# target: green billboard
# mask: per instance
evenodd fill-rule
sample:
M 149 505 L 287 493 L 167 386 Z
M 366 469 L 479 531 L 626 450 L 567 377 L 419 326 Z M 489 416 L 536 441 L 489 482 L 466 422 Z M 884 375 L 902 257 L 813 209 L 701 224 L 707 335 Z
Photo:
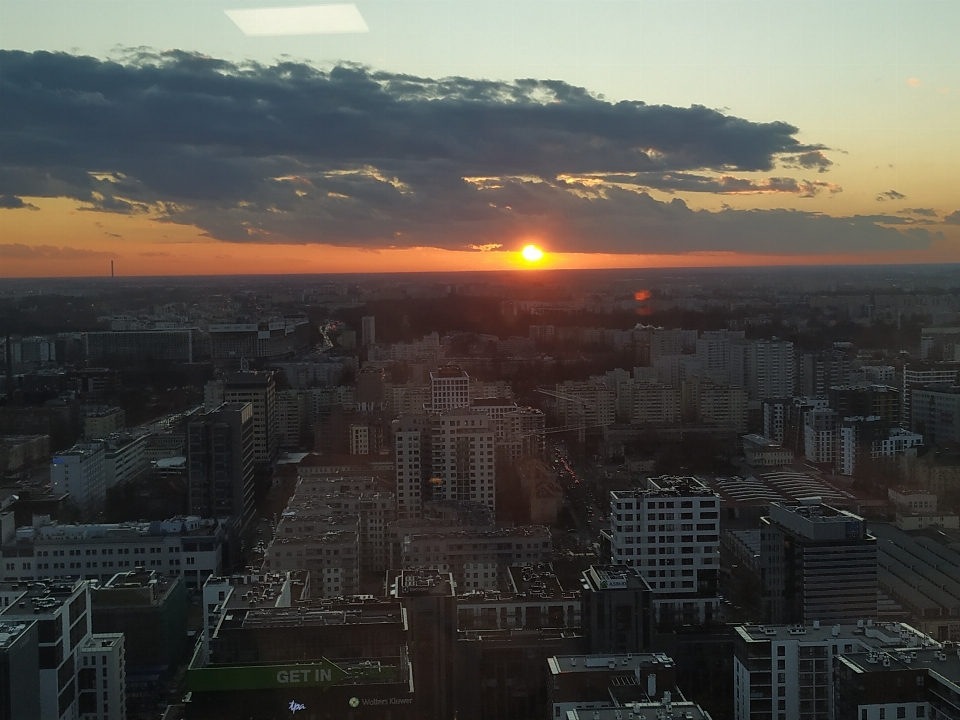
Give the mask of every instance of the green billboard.
M 235 666 L 189 669 L 187 676 L 188 690 L 192 692 L 267 689 L 318 688 L 325 690 L 338 682 L 348 674 L 339 667 L 325 658 L 314 662 L 301 664 L 254 666 Z

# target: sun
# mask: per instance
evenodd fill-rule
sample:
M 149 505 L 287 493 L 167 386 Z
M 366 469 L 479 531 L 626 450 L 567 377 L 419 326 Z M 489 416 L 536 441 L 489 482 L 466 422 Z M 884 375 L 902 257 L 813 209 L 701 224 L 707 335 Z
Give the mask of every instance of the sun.
M 539 262 L 544 256 L 544 252 L 536 246 L 531 244 L 524 247 L 521 252 L 523 259 L 531 263 Z

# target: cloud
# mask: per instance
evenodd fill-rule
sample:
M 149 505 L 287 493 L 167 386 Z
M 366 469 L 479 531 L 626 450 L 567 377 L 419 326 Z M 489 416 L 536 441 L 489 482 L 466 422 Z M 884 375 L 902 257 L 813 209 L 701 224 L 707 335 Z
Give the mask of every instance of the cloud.
M 909 85 L 912 87 L 918 87 L 923 83 L 918 78 L 910 77 L 912 78 L 908 78 L 907 83 Z
M 149 252 L 144 252 L 138 253 L 142 257 L 172 257 L 172 254 L 167 252 L 151 251 Z
M 60 247 L 48 245 L 33 246 L 17 243 L 12 244 L 0 244 L 0 257 L 10 259 L 31 260 L 46 259 L 67 260 L 112 257 L 110 253 L 70 247 Z
M 0 209 L 20 209 L 39 210 L 38 207 L 30 203 L 26 202 L 21 198 L 14 195 L 4 194 L 0 196 Z
M 915 216 L 936 218 L 938 215 L 934 209 L 930 208 L 906 208 L 898 211 L 898 214 L 916 215 Z
M 342 64 L 325 72 L 301 63 L 242 64 L 175 51 L 158 54 L 136 47 L 115 62 L 61 53 L 0 51 L 0 106 L 8 109 L 0 126 L 0 194 L 33 197 L 70 197 L 92 212 L 147 213 L 161 222 L 194 225 L 209 237 L 226 241 L 321 243 L 368 248 L 430 246 L 459 249 L 497 245 L 512 249 L 518 237 L 537 234 L 551 250 L 620 252 L 759 251 L 770 253 L 802 253 L 919 247 L 930 240 L 868 218 L 782 210 L 694 211 L 678 198 L 659 201 L 649 192 L 812 197 L 840 192 L 839 185 L 792 176 L 783 167 L 823 173 L 832 167 L 824 146 L 798 141 L 798 128 L 786 122 L 754 122 L 701 106 L 681 108 L 633 101 L 611 102 L 562 81 L 529 79 L 497 82 L 458 77 L 431 79 Z
M 889 200 L 901 200 L 906 198 L 907 196 L 895 190 L 889 190 L 881 192 L 877 195 L 876 200 L 882 202 Z
M 815 169 L 821 173 L 827 172 L 834 163 L 820 150 L 813 150 L 794 156 L 783 157 L 784 167 L 796 167 L 806 169 Z
M 960 209 L 952 212 L 945 216 L 943 222 L 947 224 L 960 225 Z

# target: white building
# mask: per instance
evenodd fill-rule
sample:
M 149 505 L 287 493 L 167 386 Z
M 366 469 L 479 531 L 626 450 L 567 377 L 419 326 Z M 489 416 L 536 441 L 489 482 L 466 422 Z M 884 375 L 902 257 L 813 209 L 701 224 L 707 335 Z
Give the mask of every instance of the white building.
M 104 465 L 105 455 L 103 443 L 78 443 L 69 450 L 54 456 L 51 461 L 51 486 L 55 494 L 66 493 L 77 506 L 85 517 L 92 517 L 102 510 L 106 493 L 106 474 Z
M 631 567 L 645 578 L 653 591 L 654 622 L 665 625 L 673 623 L 702 624 L 718 618 L 720 603 L 717 590 L 720 559 L 720 497 L 695 477 L 663 477 L 648 479 L 648 490 L 612 491 L 610 495 L 610 521 L 611 563 Z
M 632 409 L 631 424 L 655 424 L 659 425 L 676 423 L 680 421 L 680 394 L 676 386 L 658 383 L 639 382 L 634 385 L 634 404 Z
M 786 720 L 827 718 L 841 720 L 835 713 L 835 685 L 834 658 L 841 655 L 865 651 L 905 649 L 939 648 L 940 644 L 928 636 L 903 623 L 884 625 L 861 621 L 857 624 L 831 625 L 746 625 L 737 627 L 734 642 L 734 720 Z M 871 715 L 870 720 L 876 720 L 880 715 Z M 889 720 L 897 717 L 891 713 Z
M 493 421 L 484 414 L 464 409 L 445 412 L 430 418 L 430 475 L 429 482 L 434 499 L 479 501 L 495 512 L 495 433 Z
M 447 365 L 434 372 L 430 372 L 431 388 L 431 410 L 435 412 L 459 408 L 464 408 L 470 406 L 470 378 L 459 366 Z
M 104 467 L 106 489 L 136 479 L 149 468 L 146 450 L 149 434 L 135 436 L 115 436 L 108 438 L 105 442 Z
M 422 513 L 424 470 L 424 464 L 429 465 L 430 459 L 429 433 L 430 423 L 427 415 L 412 415 L 403 417 L 393 422 L 393 426 L 397 499 L 397 516 L 402 519 L 420 517 Z
M 42 659 L 40 673 L 40 720 L 126 720 L 125 671 L 122 634 L 92 634 L 90 587 L 85 581 L 67 583 L 0 583 L 0 621 L 38 621 L 43 629 L 39 638 L 39 652 Z M 94 658 L 98 664 L 93 668 Z
M 207 577 L 222 572 L 223 530 L 218 521 L 186 517 L 162 521 L 139 523 L 64 525 L 46 522 L 17 529 L 14 535 L 6 531 L 2 548 L 3 559 L 0 568 L 0 580 L 5 582 L 68 581 L 79 579 L 95 579 L 105 582 L 118 572 L 140 569 L 150 569 L 169 576 L 183 575 L 187 588 L 199 589 Z
M 368 455 L 370 452 L 370 429 L 368 425 L 364 424 L 351 424 L 349 428 L 350 450 L 350 454 L 355 455 Z

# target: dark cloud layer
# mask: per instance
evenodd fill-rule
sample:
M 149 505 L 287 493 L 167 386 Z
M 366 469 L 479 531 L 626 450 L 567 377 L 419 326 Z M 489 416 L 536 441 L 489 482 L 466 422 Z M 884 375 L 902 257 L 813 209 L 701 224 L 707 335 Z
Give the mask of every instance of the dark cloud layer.
M 944 217 L 944 223 L 949 224 L 960 225 L 960 210 L 957 210 L 950 213 Z
M 35 205 L 26 202 L 21 198 L 14 195 L 4 194 L 0 196 L 0 209 L 26 209 L 39 210 Z
M 302 64 L 240 65 L 183 53 L 131 53 L 122 64 L 66 54 L 0 52 L 0 194 L 4 197 L 68 197 L 83 201 L 85 209 L 126 214 L 151 212 L 169 222 L 195 224 L 214 239 L 315 242 L 368 247 L 427 245 L 458 248 L 501 242 L 510 248 L 518 237 L 535 233 L 556 250 L 621 252 L 750 251 L 777 253 L 832 252 L 924 246 L 931 239 L 919 229 L 902 232 L 871 217 L 838 218 L 798 211 L 693 211 L 681 200 L 658 201 L 646 191 L 730 194 L 780 194 L 806 197 L 841 191 L 835 184 L 793 176 L 743 177 L 782 168 L 823 173 L 832 166 L 823 146 L 800 143 L 797 128 L 784 122 L 755 123 L 700 106 L 681 108 L 632 102 L 612 103 L 560 81 L 520 80 L 510 83 L 454 78 L 435 80 L 341 65 L 326 73 Z

